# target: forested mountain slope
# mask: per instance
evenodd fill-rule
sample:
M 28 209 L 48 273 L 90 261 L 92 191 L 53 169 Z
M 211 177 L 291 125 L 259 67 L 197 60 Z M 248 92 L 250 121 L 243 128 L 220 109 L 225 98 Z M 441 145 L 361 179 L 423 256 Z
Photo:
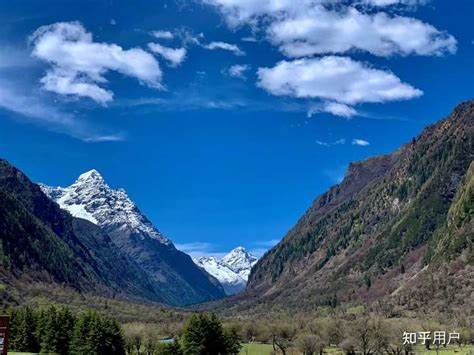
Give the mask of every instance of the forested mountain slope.
M 109 186 L 97 170 L 91 170 L 79 176 L 73 184 L 67 187 L 51 187 L 41 184 L 41 189 L 64 210 L 68 211 L 74 216 L 86 219 L 108 234 L 115 245 L 120 251 L 138 264 L 150 277 L 157 286 L 166 303 L 172 305 L 185 305 L 212 300 L 225 296 L 224 291 L 218 281 L 196 265 L 192 260 L 190 256 L 178 250 L 169 239 L 165 237 L 139 209 L 137 205 L 131 200 L 124 189 L 114 189 Z
M 0 256 L 2 272 L 2 278 L 6 281 L 11 278 L 23 278 L 27 280 L 51 282 L 66 285 L 79 291 L 94 292 L 111 295 L 119 294 L 159 301 L 163 300 L 157 289 L 143 270 L 134 262 L 123 255 L 114 245 L 108 236 L 90 222 L 72 217 L 44 194 L 37 185 L 32 183 L 25 175 L 4 160 L 0 160 Z
M 14 291 L 12 288 L 34 282 L 68 287 L 80 292 L 86 292 L 104 296 L 146 300 L 175 305 L 182 305 L 216 298 L 224 294 L 222 288 L 213 284 L 210 276 L 195 266 L 190 257 L 178 251 L 169 243 L 165 244 L 153 239 L 141 244 L 143 249 L 149 244 L 149 253 L 156 256 L 157 244 L 166 251 L 154 265 L 166 265 L 162 269 L 165 275 L 172 273 L 176 276 L 159 279 L 113 241 L 117 234 L 129 235 L 126 229 L 109 231 L 85 219 L 74 217 L 45 195 L 38 185 L 34 184 L 20 171 L 4 160 L 0 160 L 0 280 L 3 284 L 2 292 Z M 175 266 L 184 256 L 191 266 L 186 269 L 187 264 Z M 194 277 L 196 285 L 183 281 Z M 132 240 L 139 242 L 140 238 L 131 236 Z M 198 283 L 203 280 L 207 281 L 206 286 Z M 196 272 L 185 274 L 190 268 Z
M 356 300 L 372 301 L 389 296 L 402 295 L 410 290 L 428 293 L 423 287 L 427 273 L 434 276 L 442 265 L 452 269 L 455 274 L 465 273 L 460 286 L 466 292 L 473 289 L 473 221 L 474 101 L 461 103 L 449 117 L 428 127 L 416 138 L 392 154 L 377 157 L 351 164 L 343 181 L 318 198 L 283 240 L 266 254 L 253 268 L 247 289 L 247 299 L 282 307 L 297 307 L 301 309 Z

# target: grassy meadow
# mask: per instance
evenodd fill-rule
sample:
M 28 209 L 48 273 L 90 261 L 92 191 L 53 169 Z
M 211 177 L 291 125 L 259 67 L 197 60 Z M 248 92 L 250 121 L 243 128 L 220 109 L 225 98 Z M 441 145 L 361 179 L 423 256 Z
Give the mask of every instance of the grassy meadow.
M 419 346 L 414 349 L 414 354 L 419 355 L 474 355 L 474 346 L 465 346 L 461 347 L 455 346 L 450 346 L 446 348 L 441 348 L 437 351 L 436 349 L 432 349 L 428 350 L 420 346 Z M 241 350 L 240 355 L 262 355 L 281 354 L 281 352 L 279 351 L 274 352 L 273 348 L 271 344 L 255 343 L 244 343 Z M 324 354 L 331 355 L 343 355 L 344 353 L 341 349 L 333 347 L 329 347 L 324 350 Z M 301 355 L 302 353 L 299 349 L 288 349 L 287 354 L 290 355 Z

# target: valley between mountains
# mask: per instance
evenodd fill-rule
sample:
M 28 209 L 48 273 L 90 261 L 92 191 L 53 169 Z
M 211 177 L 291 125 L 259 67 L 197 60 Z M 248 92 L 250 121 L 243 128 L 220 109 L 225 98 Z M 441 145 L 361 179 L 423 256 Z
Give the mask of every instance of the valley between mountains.
M 473 242 L 474 236 L 474 101 L 459 104 L 450 116 L 428 127 L 418 136 L 395 152 L 351 164 L 342 182 L 320 196 L 282 240 L 259 260 L 240 246 L 221 258 L 207 257 L 192 258 L 175 247 L 172 241 L 162 234 L 140 210 L 123 189 L 111 188 L 97 170 L 91 170 L 81 175 L 69 187 L 53 187 L 33 182 L 17 168 L 0 159 L 0 228 L 1 295 L 3 304 L 19 304 L 38 291 L 34 286 L 47 284 L 69 289 L 72 293 L 94 295 L 106 298 L 179 307 L 204 303 L 201 309 L 212 309 L 227 314 L 293 311 L 311 312 L 328 307 L 347 307 L 363 304 L 395 315 L 428 310 L 439 314 L 467 312 L 473 313 L 474 277 Z

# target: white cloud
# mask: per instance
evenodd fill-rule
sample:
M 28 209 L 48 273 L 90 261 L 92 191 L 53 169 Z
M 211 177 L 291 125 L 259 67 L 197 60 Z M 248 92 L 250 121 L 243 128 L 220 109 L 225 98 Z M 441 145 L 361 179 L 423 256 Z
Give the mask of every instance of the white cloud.
M 383 12 L 377 12 L 377 8 L 396 4 L 411 5 L 424 4 L 424 0 L 368 0 L 354 1 L 338 0 L 334 1 L 324 0 L 266 0 L 202 0 L 203 2 L 217 7 L 231 27 L 248 24 L 254 28 L 259 27 L 264 29 L 270 42 L 278 46 L 285 55 L 292 57 L 298 57 L 318 54 L 343 53 L 353 49 L 366 51 L 379 56 L 416 54 L 417 55 L 439 55 L 455 52 L 457 43 L 454 37 L 428 24 L 414 18 L 389 15 Z
M 158 63 L 152 55 L 139 48 L 134 48 L 126 50 L 115 44 L 111 44 L 94 42 L 91 34 L 78 22 L 63 22 L 41 27 L 30 37 L 33 48 L 32 55 L 50 64 L 51 67 L 41 81 L 45 89 L 60 94 L 81 97 L 89 97 L 95 101 L 103 104 L 113 99 L 113 93 L 103 87 L 107 80 L 104 75 L 111 71 L 115 71 L 127 76 L 132 77 L 153 88 L 161 88 L 162 73 Z
M 176 32 L 176 36 L 180 38 L 183 46 L 194 45 L 201 45 L 201 42 L 204 38 L 204 34 L 202 33 L 195 34 L 191 29 L 187 28 L 181 28 L 174 31 Z
M 314 142 L 318 145 L 328 147 L 330 146 L 330 143 L 318 140 L 317 140 Z
M 82 138 L 83 141 L 88 142 L 96 143 L 107 142 L 118 142 L 126 140 L 123 134 L 107 134 L 105 135 L 95 135 L 87 137 Z
M 364 146 L 368 146 L 371 144 L 367 141 L 362 139 L 353 139 L 352 142 L 353 145 Z
M 149 43 L 148 46 L 152 52 L 160 55 L 168 61 L 172 67 L 176 67 L 180 65 L 184 60 L 188 51 L 184 48 L 172 48 L 166 47 L 156 43 Z
M 353 7 L 343 11 L 328 10 L 322 6 L 316 6 L 305 13 L 296 16 L 274 21 L 267 31 L 270 41 L 278 46 L 283 53 L 290 57 L 299 57 L 318 54 L 335 53 L 344 53 L 354 49 L 365 51 L 378 56 L 403 55 L 415 54 L 420 55 L 442 55 L 446 53 L 454 53 L 456 49 L 456 40 L 450 35 L 439 31 L 432 26 L 413 18 L 397 16 L 390 16 L 382 12 L 374 14 L 365 14 Z
M 210 43 L 206 45 L 203 47 L 209 50 L 224 50 L 229 51 L 238 56 L 242 56 L 245 55 L 245 52 L 241 50 L 238 46 L 234 44 L 230 44 L 225 42 L 216 41 Z
M 52 131 L 63 133 L 86 142 L 102 142 L 119 141 L 124 140 L 124 135 L 116 133 L 103 133 L 99 132 L 92 126 L 68 113 L 62 111 L 55 106 L 48 103 L 34 93 L 28 92 L 17 87 L 13 83 L 4 80 L 0 80 L 0 108 L 15 114 L 14 117 L 18 117 L 31 123 L 46 127 Z
M 361 3 L 364 4 L 379 7 L 383 7 L 395 5 L 405 5 L 409 6 L 424 5 L 429 0 L 362 0 Z
M 329 113 L 335 116 L 338 116 L 348 118 L 353 117 L 359 113 L 352 107 L 348 105 L 336 102 L 325 102 L 321 104 L 313 104 L 307 112 L 307 117 L 309 118 L 318 113 L 323 112 Z
M 422 91 L 402 82 L 392 72 L 374 69 L 363 63 L 355 61 L 347 57 L 326 56 L 321 58 L 301 59 L 290 61 L 281 61 L 271 68 L 258 68 L 258 86 L 264 89 L 273 95 L 328 100 L 351 105 L 366 102 L 382 102 L 415 98 L 422 95 Z
M 333 142 L 327 142 L 319 140 L 316 140 L 315 142 L 316 144 L 321 146 L 328 147 L 335 145 L 343 145 L 347 142 L 346 141 L 343 137 L 342 139 L 339 139 Z
M 250 69 L 250 66 L 245 64 L 243 65 L 237 64 L 229 67 L 225 72 L 225 73 L 231 77 L 243 79 L 245 79 L 245 72 Z
M 241 25 L 245 23 L 256 24 L 261 16 L 273 16 L 279 13 L 290 11 L 299 7 L 302 9 L 308 6 L 311 2 L 311 0 L 302 0 L 297 2 L 293 0 L 243 0 L 202 0 L 203 2 L 218 8 L 224 16 L 229 25 L 233 27 Z
M 46 119 L 51 122 L 60 123 L 68 123 L 72 122 L 72 118 L 70 115 L 63 113 L 51 106 L 45 104 L 32 96 L 27 94 L 16 88 L 12 88 L 11 83 L 3 80 L 2 79 L 0 87 L 0 107 L 9 111 L 28 117 L 36 119 Z
M 68 70 L 64 70 L 59 68 L 55 68 L 51 70 L 48 70 L 45 76 L 40 81 L 45 89 L 59 94 L 84 97 L 88 97 L 99 103 L 105 103 L 113 100 L 113 93 L 109 90 L 104 89 L 91 80 L 87 76 L 83 76 L 78 72 Z
M 155 38 L 160 39 L 173 39 L 174 37 L 173 33 L 169 31 L 165 31 L 160 30 L 156 31 L 152 31 L 151 33 Z
M 251 36 L 246 36 L 248 37 L 244 37 L 240 39 L 245 42 L 250 42 L 254 43 L 258 41 L 257 40 L 255 37 Z
M 351 117 L 357 115 L 357 111 L 353 108 L 347 105 L 339 103 L 333 102 L 329 102 L 324 105 L 324 111 L 328 113 L 330 113 L 336 116 L 347 117 L 345 118 Z

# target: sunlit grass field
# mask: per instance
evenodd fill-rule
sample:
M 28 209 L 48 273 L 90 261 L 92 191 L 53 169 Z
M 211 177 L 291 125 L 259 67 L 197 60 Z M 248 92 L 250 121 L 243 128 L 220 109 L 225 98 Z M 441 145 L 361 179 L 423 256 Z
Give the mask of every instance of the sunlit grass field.
M 244 343 L 241 350 L 240 355 L 267 355 L 272 354 L 273 348 L 271 344 L 251 343 Z M 325 348 L 325 354 L 336 355 L 343 354 L 342 350 L 335 348 Z M 288 349 L 287 354 L 290 355 L 301 355 L 301 351 L 294 349 Z M 276 354 L 281 354 L 281 352 L 277 351 Z
M 414 350 L 414 354 L 425 355 L 474 355 L 474 346 L 465 346 L 460 348 L 456 346 L 457 347 L 440 348 L 437 353 L 436 349 L 427 350 L 422 347 L 418 347 Z M 240 355 L 269 355 L 273 353 L 273 348 L 271 344 L 251 343 L 245 343 L 242 347 Z M 326 348 L 324 352 L 325 354 L 336 355 L 342 355 L 343 351 L 339 349 L 335 348 Z M 299 355 L 302 353 L 296 349 L 289 349 L 287 354 L 292 355 Z M 282 352 L 276 351 L 277 355 Z
M 456 346 L 445 348 L 441 348 L 437 351 L 434 349 L 427 350 L 422 347 L 419 347 L 415 349 L 415 353 L 417 354 L 424 355 L 437 355 L 435 354 L 444 355 L 474 355 L 474 346 L 472 345 L 470 346 L 466 346 L 459 348 L 461 347 Z

